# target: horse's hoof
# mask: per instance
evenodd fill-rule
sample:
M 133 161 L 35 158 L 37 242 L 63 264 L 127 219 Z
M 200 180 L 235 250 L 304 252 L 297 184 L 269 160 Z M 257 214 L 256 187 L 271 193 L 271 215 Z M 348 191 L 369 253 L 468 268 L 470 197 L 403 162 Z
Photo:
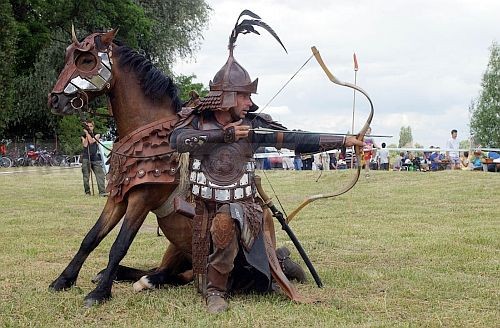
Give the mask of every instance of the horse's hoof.
M 84 306 L 88 308 L 92 307 L 92 306 L 101 304 L 105 302 L 111 298 L 111 294 L 104 293 L 100 293 L 93 291 L 86 296 L 84 300 Z
M 148 277 L 146 276 L 142 276 L 138 281 L 133 284 L 133 288 L 135 292 L 137 292 L 148 289 L 154 289 L 154 285 L 150 283 Z
M 49 290 L 52 291 L 61 291 L 66 290 L 70 288 L 74 285 L 75 281 L 73 281 L 60 277 L 55 280 L 49 285 Z

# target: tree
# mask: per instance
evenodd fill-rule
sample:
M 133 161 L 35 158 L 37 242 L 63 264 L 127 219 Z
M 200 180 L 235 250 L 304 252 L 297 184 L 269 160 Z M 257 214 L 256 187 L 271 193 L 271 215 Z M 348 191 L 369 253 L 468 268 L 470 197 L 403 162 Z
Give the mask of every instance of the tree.
M 469 108 L 471 114 L 470 126 L 471 132 L 474 137 L 475 142 L 487 147 L 500 147 L 500 46 L 494 42 L 490 48 L 490 59 L 482 80 L 482 89 L 476 102 L 474 100 Z
M 47 107 L 47 95 L 57 78 L 58 73 L 64 64 L 64 52 L 71 39 L 71 24 L 74 23 L 79 39 L 95 31 L 108 30 L 113 27 L 119 27 L 118 39 L 142 53 L 160 68 L 168 73 L 170 64 L 179 56 L 190 56 L 198 46 L 201 34 L 207 23 L 209 8 L 205 1 L 193 0 L 170 1 L 150 0 L 109 0 L 105 1 L 85 0 L 54 0 L 50 1 L 38 0 L 0 0 L 0 73 L 0 98 L 2 102 L 0 114 L 0 132 L 11 138 L 25 136 L 29 139 L 37 133 L 52 138 L 59 128 L 60 118 L 51 114 Z
M 208 94 L 208 88 L 201 83 L 193 83 L 193 79 L 196 79 L 196 75 L 193 74 L 188 76 L 184 75 L 179 75 L 174 78 L 175 82 L 179 88 L 180 92 L 180 98 L 184 101 L 189 100 L 189 92 L 195 90 L 201 98 Z
M 0 137 L 4 137 L 4 129 L 5 125 L 4 120 L 7 110 L 11 108 L 14 101 L 14 83 L 16 60 L 16 48 L 17 34 L 15 28 L 16 21 L 13 18 L 12 6 L 7 0 L 0 0 L 0 23 L 2 27 L 0 30 L 0 98 Z
M 170 68 L 176 57 L 184 58 L 193 55 L 194 51 L 198 49 L 199 45 L 198 40 L 202 39 L 202 32 L 207 24 L 210 8 L 204 1 L 196 0 L 138 0 L 138 2 L 143 8 L 148 17 L 152 17 L 151 36 L 146 42 L 141 42 L 139 45 L 161 69 L 169 73 Z
M 459 148 L 462 149 L 470 149 L 471 146 L 470 141 L 471 140 L 464 139 L 466 140 L 461 140 L 459 143 Z
M 399 148 L 404 147 L 408 147 L 412 145 L 413 141 L 411 128 L 410 126 L 404 127 L 405 126 L 401 127 L 400 132 L 399 145 L 398 143 Z

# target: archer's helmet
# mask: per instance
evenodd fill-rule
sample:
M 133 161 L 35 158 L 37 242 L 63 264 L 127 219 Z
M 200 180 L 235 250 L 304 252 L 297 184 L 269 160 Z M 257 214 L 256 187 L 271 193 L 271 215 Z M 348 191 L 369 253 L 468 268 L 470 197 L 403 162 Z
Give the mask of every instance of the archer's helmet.
M 235 59 L 233 55 L 234 45 L 238 35 L 253 32 L 259 34 L 254 28 L 254 26 L 259 26 L 264 28 L 273 35 L 282 46 L 286 50 L 281 41 L 274 31 L 255 14 L 248 10 L 244 10 L 239 16 L 229 39 L 229 56 L 225 64 L 215 75 L 213 79 L 209 84 L 209 94 L 201 100 L 199 110 L 209 110 L 214 111 L 219 110 L 226 111 L 237 105 L 237 92 L 252 94 L 256 94 L 257 90 L 258 79 L 252 81 L 248 72 Z M 253 103 L 249 110 L 250 112 L 258 110 L 258 106 Z M 255 19 L 245 19 L 239 23 L 240 18 L 245 15 L 250 16 Z
M 230 54 L 228 59 L 224 66 L 217 72 L 213 79 L 209 84 L 210 91 L 208 95 L 201 100 L 201 110 L 208 109 L 213 111 L 216 110 L 220 110 L 227 111 L 232 107 L 236 106 L 236 96 L 238 92 L 253 94 L 257 92 L 258 79 L 256 79 L 252 82 L 249 73 L 233 58 L 233 49 L 230 49 Z M 253 104 L 249 111 L 255 111 L 259 107 Z

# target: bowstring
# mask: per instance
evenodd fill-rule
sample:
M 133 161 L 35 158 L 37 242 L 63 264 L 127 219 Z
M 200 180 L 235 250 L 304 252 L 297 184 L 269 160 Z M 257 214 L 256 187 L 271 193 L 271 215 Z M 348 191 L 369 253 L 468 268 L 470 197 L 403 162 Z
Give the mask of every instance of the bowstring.
M 251 123 L 266 109 L 269 105 L 282 91 L 295 77 L 305 66 L 314 56 L 314 54 L 313 53 L 300 67 L 289 79 L 274 95 L 264 106 L 262 109 L 257 112 L 255 116 L 252 120 Z
M 266 172 L 266 170 L 262 170 L 263 173 L 273 193 L 273 194 L 277 201 L 285 216 L 285 218 L 288 217 L 288 216 L 274 188 L 270 181 Z
M 251 120 L 250 124 L 254 122 L 259 116 L 269 105 L 283 90 L 295 77 L 307 64 L 314 56 L 314 54 L 313 53 L 299 68 L 288 80 L 274 95 L 264 106 L 263 108 L 256 113 L 255 117 Z M 276 193 L 274 188 L 265 171 L 266 170 L 262 170 L 267 181 L 272 190 L 273 194 L 282 210 L 286 218 L 288 216 L 279 198 Z

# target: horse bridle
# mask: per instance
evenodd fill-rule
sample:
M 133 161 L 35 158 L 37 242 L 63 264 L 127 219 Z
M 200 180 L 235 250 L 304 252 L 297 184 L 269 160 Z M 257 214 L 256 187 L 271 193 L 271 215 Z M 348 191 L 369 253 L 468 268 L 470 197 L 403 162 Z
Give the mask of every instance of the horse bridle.
M 130 158 L 147 159 L 154 157 L 162 156 L 174 153 L 177 151 L 172 151 L 151 156 L 140 156 L 124 154 L 111 149 L 95 138 L 95 134 L 87 128 L 85 113 L 87 113 L 93 116 L 113 117 L 113 114 L 102 114 L 98 113 L 94 110 L 90 110 L 87 91 L 98 92 L 105 90 L 110 90 L 111 86 L 113 60 L 112 59 L 112 44 L 110 44 L 108 48 L 103 52 L 98 51 L 97 56 L 100 60 L 101 67 L 99 69 L 98 74 L 87 79 L 82 78 L 78 75 L 72 78 L 68 83 L 64 89 L 64 93 L 69 94 L 67 95 L 76 94 L 70 101 L 70 105 L 78 114 L 82 126 L 91 136 L 97 143 L 112 154 L 114 154 Z

